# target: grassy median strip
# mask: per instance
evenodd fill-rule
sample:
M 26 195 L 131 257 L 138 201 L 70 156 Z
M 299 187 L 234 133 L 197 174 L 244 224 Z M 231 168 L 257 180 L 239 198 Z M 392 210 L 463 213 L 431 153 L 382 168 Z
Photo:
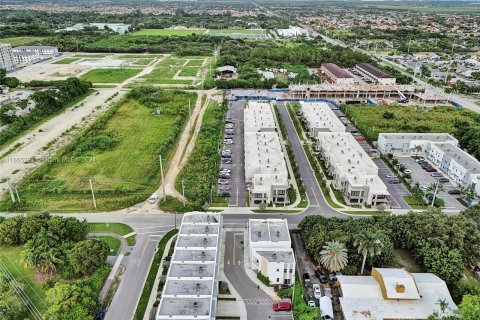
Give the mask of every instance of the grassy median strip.
M 154 256 L 150 269 L 137 306 L 133 319 L 138 320 L 143 319 L 145 314 L 148 303 L 153 287 L 158 271 L 165 248 L 167 243 L 178 231 L 178 229 L 172 229 L 165 234 L 160 241 L 158 245 L 157 250 Z

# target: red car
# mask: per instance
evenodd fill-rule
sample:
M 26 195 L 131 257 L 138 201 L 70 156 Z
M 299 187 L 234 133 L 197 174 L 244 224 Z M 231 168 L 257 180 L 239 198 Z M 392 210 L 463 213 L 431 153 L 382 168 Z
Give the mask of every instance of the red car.
M 366 139 L 362 136 L 358 136 L 354 138 L 358 141 L 363 141 Z
M 436 169 L 432 167 L 433 168 L 428 168 L 427 167 L 426 172 L 437 172 L 437 170 Z
M 277 312 L 278 311 L 290 311 L 292 307 L 290 302 L 280 302 L 273 304 L 273 310 Z

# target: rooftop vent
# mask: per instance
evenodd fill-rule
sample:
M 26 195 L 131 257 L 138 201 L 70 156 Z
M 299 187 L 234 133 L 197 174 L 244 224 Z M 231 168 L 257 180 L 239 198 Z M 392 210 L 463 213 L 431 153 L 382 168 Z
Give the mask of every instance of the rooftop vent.
M 405 293 L 405 286 L 402 284 L 397 283 L 396 286 L 396 292 L 399 293 Z
M 209 226 L 205 226 L 204 231 L 204 233 L 207 233 L 208 235 L 209 231 Z
M 277 259 L 277 255 L 278 254 L 274 253 L 272 255 L 273 260 L 276 260 Z
M 280 237 L 280 231 L 276 231 L 276 236 L 279 237 Z
M 201 258 L 204 259 L 205 259 L 206 255 L 205 251 L 202 251 L 201 254 Z
M 258 237 L 261 237 L 261 231 L 258 231 L 257 234 Z
M 202 274 L 204 270 L 203 266 L 199 266 L 198 271 L 201 275 Z

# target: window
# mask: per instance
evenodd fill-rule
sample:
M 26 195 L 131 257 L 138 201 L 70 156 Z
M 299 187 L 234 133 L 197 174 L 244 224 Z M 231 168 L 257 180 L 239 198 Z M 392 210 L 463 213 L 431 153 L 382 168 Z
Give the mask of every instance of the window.
M 293 269 L 291 269 L 290 268 L 289 273 L 293 273 Z
M 276 280 L 277 284 L 280 280 L 278 277 Z
M 356 197 L 356 196 L 360 196 L 361 192 L 362 191 L 351 191 L 351 196 Z
M 288 269 L 284 269 L 284 273 L 287 273 L 288 271 Z
M 276 271 L 279 272 L 279 269 L 277 267 Z

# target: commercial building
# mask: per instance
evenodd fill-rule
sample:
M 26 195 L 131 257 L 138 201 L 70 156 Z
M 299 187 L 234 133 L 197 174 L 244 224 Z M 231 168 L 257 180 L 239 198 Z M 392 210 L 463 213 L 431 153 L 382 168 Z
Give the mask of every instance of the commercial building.
M 337 65 L 333 63 L 322 63 L 320 70 L 322 74 L 329 82 L 333 84 L 344 85 L 353 85 L 355 81 L 353 76 L 349 73 Z
M 390 85 L 370 84 L 348 85 L 326 84 L 319 84 L 315 85 L 289 85 L 289 97 L 296 99 L 330 99 L 342 102 L 365 102 L 369 99 L 402 99 L 405 97 L 409 99 L 415 98 L 417 93 L 415 87 L 408 85 Z
M 250 206 L 258 205 L 262 203 L 268 204 L 275 203 L 284 204 L 288 202 L 288 191 L 289 185 L 287 168 L 282 148 L 278 134 L 272 110 L 270 104 L 250 101 L 244 111 L 244 136 L 245 176 L 246 182 L 249 186 L 250 198 Z
M 293 284 L 295 281 L 295 259 L 293 250 L 291 247 L 291 242 L 287 220 L 285 219 L 249 219 L 249 244 L 251 268 L 255 271 L 260 272 L 269 279 L 271 284 Z
M 344 200 L 349 205 L 362 205 L 377 206 L 381 204 L 388 204 L 388 199 L 389 193 L 385 185 L 378 175 L 378 168 L 372 160 L 351 134 L 347 132 L 320 132 L 317 136 L 317 142 L 316 146 L 320 153 L 327 169 L 329 175 L 332 176 L 334 189 L 343 191 Z
M 13 53 L 14 59 L 16 64 L 28 65 L 29 64 L 35 63 L 41 60 L 40 56 L 35 52 L 15 52 Z
M 305 124 L 308 130 L 309 136 L 316 138 L 319 132 L 345 132 L 345 127 L 340 120 L 335 114 L 327 103 L 323 102 L 310 102 L 300 101 L 300 107 L 301 119 Z
M 367 78 L 374 83 L 382 85 L 395 85 L 397 79 L 392 75 L 368 63 L 360 63 L 356 65 L 355 70 L 363 76 Z
M 384 154 L 389 153 L 399 156 L 408 156 L 418 154 L 424 155 L 434 164 L 449 177 L 458 184 L 465 187 L 469 186 L 473 184 L 477 194 L 480 194 L 480 162 L 472 156 L 458 147 L 458 140 L 449 134 L 445 133 L 380 133 L 378 140 L 378 150 Z
M 445 282 L 435 275 L 428 273 L 409 273 L 403 269 L 373 268 L 370 276 L 337 276 L 338 287 L 339 285 L 341 310 L 345 320 L 399 319 L 427 319 L 435 312 L 444 316 L 454 315 L 458 309 L 454 303 Z M 443 301 L 447 304 L 443 311 L 438 301 Z
M 41 58 L 45 58 L 57 56 L 59 54 L 58 49 L 57 47 L 49 46 L 19 46 L 12 49 L 13 52 L 16 53 L 33 52 L 40 56 Z
M 8 71 L 15 69 L 15 60 L 13 54 L 11 45 L 7 44 L 0 44 L 0 68 L 2 68 Z
M 212 320 L 216 319 L 220 256 L 222 224 L 222 216 L 217 213 L 207 213 L 193 212 L 184 215 L 173 253 L 162 294 L 156 315 L 156 320 L 169 319 L 183 319 L 188 320 L 192 319 Z
M 277 33 L 280 37 L 285 38 L 300 37 L 304 36 L 307 37 L 309 36 L 309 32 L 307 30 L 297 26 L 289 26 L 289 28 L 287 29 L 277 29 Z

